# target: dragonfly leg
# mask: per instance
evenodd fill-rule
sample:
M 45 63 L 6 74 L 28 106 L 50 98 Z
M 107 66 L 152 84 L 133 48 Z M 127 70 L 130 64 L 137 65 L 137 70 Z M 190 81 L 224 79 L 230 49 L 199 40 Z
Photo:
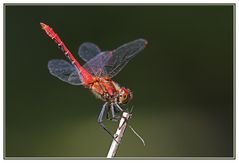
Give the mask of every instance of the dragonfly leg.
M 117 110 L 122 111 L 120 112 L 124 112 L 124 111 L 117 103 L 113 104 L 116 106 Z M 124 118 L 124 122 L 123 122 L 122 126 L 126 123 L 127 119 L 123 117 Z M 131 110 L 132 112 L 132 109 Z M 120 128 L 121 128 L 121 127 L 120 126 Z
M 120 120 L 120 116 L 116 116 L 115 113 L 115 109 L 114 111 L 115 108 L 113 103 L 112 103 L 110 108 L 112 116 L 110 119 L 111 120 L 117 122 Z
M 120 110 L 118 111 L 123 112 L 123 109 L 116 103 L 113 104 L 116 106 L 117 110 Z
M 115 139 L 115 138 L 111 133 L 105 126 L 103 123 L 103 118 L 105 115 L 106 113 L 107 115 L 108 109 L 108 102 L 107 102 L 103 105 L 102 109 L 98 118 L 98 122 L 103 129 L 117 142 Z
M 116 118 L 115 117 L 115 113 L 113 103 L 112 103 L 110 108 L 112 116 L 112 119 Z

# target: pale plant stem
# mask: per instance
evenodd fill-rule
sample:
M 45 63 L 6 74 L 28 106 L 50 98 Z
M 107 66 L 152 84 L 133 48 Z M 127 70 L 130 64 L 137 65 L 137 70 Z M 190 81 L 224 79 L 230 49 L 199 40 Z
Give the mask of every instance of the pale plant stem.
M 131 116 L 131 114 L 126 112 L 123 112 L 122 116 L 120 120 L 119 125 L 115 134 L 114 135 L 115 140 L 114 138 L 111 145 L 111 146 L 108 152 L 107 158 L 111 158 L 115 157 L 116 154 L 120 143 L 127 125 L 127 122 L 128 120 Z

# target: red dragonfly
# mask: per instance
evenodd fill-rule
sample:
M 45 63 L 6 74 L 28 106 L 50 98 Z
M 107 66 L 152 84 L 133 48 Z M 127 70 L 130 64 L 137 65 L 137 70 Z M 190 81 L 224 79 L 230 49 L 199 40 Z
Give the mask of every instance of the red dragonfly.
M 48 68 L 50 73 L 54 76 L 58 78 L 63 81 L 73 85 L 82 85 L 89 89 L 99 98 L 105 102 L 98 118 L 98 122 L 103 129 L 106 130 L 114 139 L 114 137 L 107 129 L 103 123 L 103 119 L 110 111 L 112 116 L 111 120 L 117 120 L 115 112 L 124 112 L 122 105 L 127 104 L 133 97 L 132 93 L 128 88 L 122 87 L 111 79 L 113 77 L 120 72 L 133 57 L 145 48 L 147 41 L 143 39 L 138 39 L 125 44 L 112 51 L 102 51 L 95 44 L 87 42 L 82 44 L 79 48 L 78 54 L 86 63 L 82 66 L 75 58 L 62 41 L 58 35 L 54 32 L 52 28 L 47 25 L 43 23 L 39 23 L 48 36 L 55 41 L 64 53 L 67 58 L 69 59 L 70 63 L 64 60 L 56 59 L 50 60 L 48 63 Z

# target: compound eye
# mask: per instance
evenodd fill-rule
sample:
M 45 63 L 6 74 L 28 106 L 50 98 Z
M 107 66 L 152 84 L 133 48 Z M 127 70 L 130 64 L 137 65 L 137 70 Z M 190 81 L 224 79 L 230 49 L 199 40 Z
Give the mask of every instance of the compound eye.
M 125 100 L 127 98 L 126 94 L 124 94 L 123 97 Z

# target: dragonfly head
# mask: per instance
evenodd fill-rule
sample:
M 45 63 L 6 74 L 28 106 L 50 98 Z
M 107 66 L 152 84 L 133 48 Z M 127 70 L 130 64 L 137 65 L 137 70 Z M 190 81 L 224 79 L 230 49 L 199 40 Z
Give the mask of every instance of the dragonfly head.
M 131 100 L 133 96 L 132 92 L 128 89 L 124 88 L 126 87 L 121 87 L 119 91 L 119 94 L 118 98 L 119 104 L 126 104 Z

